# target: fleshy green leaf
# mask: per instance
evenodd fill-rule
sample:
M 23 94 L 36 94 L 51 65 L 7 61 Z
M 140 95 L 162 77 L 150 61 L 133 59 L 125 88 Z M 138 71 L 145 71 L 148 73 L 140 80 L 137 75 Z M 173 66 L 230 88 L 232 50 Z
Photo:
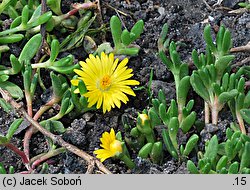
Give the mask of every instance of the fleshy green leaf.
M 250 152 L 250 142 L 246 142 L 244 148 L 244 150 L 242 154 L 240 166 L 240 170 L 241 170 L 246 167 L 247 168 L 249 168 L 250 166 L 250 156 L 249 158 Z
M 205 149 L 205 152 L 204 157 L 209 158 L 211 161 L 214 160 L 217 154 L 218 148 L 218 139 L 216 135 L 214 135 L 210 140 L 208 145 Z
M 225 27 L 224 26 L 220 26 L 219 30 L 216 37 L 216 42 L 218 50 L 218 51 L 222 51 L 222 44 L 225 31 Z
M 180 125 L 181 130 L 182 128 L 183 133 L 187 133 L 193 125 L 196 119 L 196 114 L 194 111 L 192 112 L 185 118 L 183 120 Z
M 209 99 L 209 94 L 206 88 L 202 82 L 202 81 L 198 74 L 194 72 L 191 77 L 190 80 L 190 82 L 192 86 L 196 93 L 202 97 L 205 101 L 208 101 Z
M 234 162 L 230 165 L 228 170 L 228 174 L 238 174 L 239 167 L 239 163 L 236 161 Z
M 184 105 L 185 105 L 187 96 L 190 86 L 190 76 L 185 76 L 185 77 L 181 79 L 178 87 L 178 103 Z
M 132 41 L 132 38 L 130 38 L 130 34 L 128 30 L 126 29 L 122 31 L 121 38 L 122 43 L 126 46 L 127 46 L 132 43 L 133 39 Z
M 224 92 L 219 95 L 218 99 L 221 104 L 223 104 L 231 100 L 238 95 L 238 90 L 234 89 L 228 92 Z
M 130 36 L 131 39 L 132 37 L 132 41 L 133 41 L 140 37 L 141 33 L 143 32 L 144 24 L 143 20 L 138 20 L 135 24 L 131 29 L 131 32 L 130 33 L 134 35 Z
M 241 115 L 244 120 L 249 124 L 250 124 L 250 109 L 243 109 L 241 110 L 240 111 Z
M 40 33 L 35 35 L 25 44 L 25 45 L 22 50 L 18 59 L 20 63 L 23 63 L 25 61 L 30 60 L 34 57 L 38 50 L 40 46 L 42 41 L 42 37 Z
M 170 120 L 168 127 L 169 136 L 172 142 L 172 143 L 176 150 L 178 149 L 177 136 L 178 131 L 179 127 L 179 122 L 177 117 L 172 117 Z
M 194 163 L 190 160 L 188 160 L 187 163 L 187 167 L 188 171 L 192 174 L 199 174 L 199 172 L 197 168 Z
M 231 35 L 229 30 L 227 28 L 226 30 L 223 37 L 222 46 L 222 51 L 224 54 L 228 53 L 229 49 L 230 49 L 232 44 L 231 39 Z
M 193 134 L 189 139 L 186 145 L 184 150 L 183 155 L 188 156 L 190 153 L 194 148 L 196 146 L 199 139 L 199 136 L 195 134 Z
M 138 154 L 138 157 L 140 157 L 144 159 L 148 158 L 148 157 L 151 152 L 153 145 L 153 143 L 148 143 L 144 145 L 140 150 Z
M 210 25 L 206 25 L 204 29 L 204 38 L 207 44 L 210 48 L 212 52 L 216 52 L 216 50 L 217 52 L 216 47 L 213 42 L 211 32 L 211 27 Z
M 216 167 L 216 171 L 219 172 L 220 172 L 221 169 L 222 171 L 222 168 L 227 166 L 228 159 L 229 158 L 225 155 L 221 157 L 217 163 Z
M 163 147 L 162 142 L 158 141 L 160 142 L 155 142 L 153 145 L 150 155 L 151 160 L 152 158 L 153 163 L 159 164 L 162 160 L 163 156 Z
M 8 91 L 13 98 L 23 99 L 22 98 L 24 97 L 22 89 L 20 87 L 13 83 L 8 81 L 3 81 L 5 82 L 0 82 L 0 87 L 3 89 Z
M 115 47 L 119 47 L 121 43 L 122 26 L 120 19 L 116 16 L 112 16 L 110 20 L 110 26 L 113 39 L 113 41 L 115 45 Z
M 10 126 L 6 135 L 6 137 L 8 140 L 9 141 L 10 141 L 12 137 L 20 125 L 23 121 L 23 120 L 24 119 L 20 118 L 15 120 L 14 121 Z
M 168 151 L 174 158 L 178 159 L 178 155 L 177 151 L 174 147 L 169 136 L 169 134 L 167 130 L 163 129 L 162 131 L 162 135 L 164 143 L 165 144 Z

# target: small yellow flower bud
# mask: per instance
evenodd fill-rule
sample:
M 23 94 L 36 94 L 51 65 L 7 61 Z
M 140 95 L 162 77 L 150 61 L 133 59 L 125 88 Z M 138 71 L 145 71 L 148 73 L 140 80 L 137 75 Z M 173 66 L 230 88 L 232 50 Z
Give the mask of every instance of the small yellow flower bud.
M 149 120 L 149 118 L 147 114 L 140 114 L 139 116 L 141 120 L 142 124 L 143 126 L 145 122 L 147 120 Z

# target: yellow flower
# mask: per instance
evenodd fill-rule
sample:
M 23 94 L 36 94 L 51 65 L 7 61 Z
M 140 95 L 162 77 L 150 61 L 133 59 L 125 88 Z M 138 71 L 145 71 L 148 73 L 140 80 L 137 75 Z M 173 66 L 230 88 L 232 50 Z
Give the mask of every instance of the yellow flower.
M 94 151 L 94 154 L 97 154 L 97 156 L 95 156 L 101 160 L 101 162 L 102 162 L 108 158 L 113 157 L 118 154 L 121 153 L 122 153 L 122 146 L 120 141 L 116 140 L 116 138 L 115 133 L 113 127 L 110 132 L 111 133 L 105 132 L 102 134 L 102 138 L 100 138 L 100 140 L 102 144 L 100 146 L 104 149 L 99 149 Z
M 140 120 L 141 118 L 142 125 L 144 125 L 145 121 L 148 120 L 149 120 L 149 118 L 147 114 L 139 114 Z
M 71 80 L 72 85 L 78 86 L 79 80 L 82 80 L 85 84 L 88 92 L 83 95 L 88 98 L 88 107 L 91 107 L 96 104 L 96 108 L 99 109 L 102 105 L 103 113 L 109 111 L 116 106 L 120 108 L 122 102 L 126 104 L 129 99 L 126 94 L 130 95 L 135 96 L 134 91 L 127 85 L 139 85 L 139 82 L 135 80 L 127 80 L 133 76 L 132 72 L 133 70 L 127 68 L 128 58 L 123 59 L 118 65 L 118 59 L 114 59 L 114 55 L 115 54 L 111 53 L 107 56 L 103 51 L 100 57 L 97 55 L 95 58 L 91 53 L 84 63 L 82 60 L 80 63 L 82 70 L 76 69 L 73 71 L 80 76 L 76 79 Z M 79 93 L 78 87 L 73 93 Z

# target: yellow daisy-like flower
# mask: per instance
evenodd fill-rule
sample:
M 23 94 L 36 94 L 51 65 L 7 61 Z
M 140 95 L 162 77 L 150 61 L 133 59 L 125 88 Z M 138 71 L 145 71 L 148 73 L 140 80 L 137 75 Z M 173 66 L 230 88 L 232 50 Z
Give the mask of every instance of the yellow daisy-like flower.
M 105 132 L 102 134 L 102 138 L 100 138 L 100 140 L 102 144 L 100 146 L 104 149 L 99 149 L 94 151 L 94 155 L 95 154 L 98 156 L 95 156 L 101 160 L 101 162 L 102 162 L 108 158 L 113 157 L 118 154 L 121 153 L 122 153 L 122 146 L 120 141 L 116 140 L 115 132 L 113 128 L 112 128 L 110 132 L 111 133 Z
M 88 92 L 83 95 L 88 98 L 88 107 L 91 107 L 96 104 L 96 108 L 99 109 L 102 105 L 103 113 L 109 111 L 116 106 L 120 108 L 122 102 L 126 104 L 129 99 L 126 94 L 134 96 L 136 95 L 129 85 L 139 85 L 139 82 L 135 80 L 127 80 L 133 76 L 133 70 L 126 66 L 128 62 L 128 58 L 123 59 L 120 63 L 118 63 L 119 59 L 114 59 L 114 53 L 107 55 L 102 51 L 100 58 L 98 55 L 95 58 L 91 53 L 84 63 L 82 60 L 80 63 L 82 70 L 76 69 L 73 71 L 80 76 L 76 79 L 71 80 L 72 85 L 78 86 L 79 80 L 82 80 L 85 84 Z M 74 92 L 79 93 L 78 87 Z

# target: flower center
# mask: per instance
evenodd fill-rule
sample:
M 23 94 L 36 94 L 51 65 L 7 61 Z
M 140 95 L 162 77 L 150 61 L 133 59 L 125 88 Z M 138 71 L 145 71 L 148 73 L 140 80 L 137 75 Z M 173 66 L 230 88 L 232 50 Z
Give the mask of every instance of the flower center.
M 122 151 L 122 149 L 121 142 L 117 140 L 114 140 L 110 145 L 110 150 L 115 154 L 121 153 Z
M 109 75 L 105 75 L 101 80 L 100 82 L 100 86 L 102 90 L 105 90 L 110 87 L 111 83 L 111 79 Z

